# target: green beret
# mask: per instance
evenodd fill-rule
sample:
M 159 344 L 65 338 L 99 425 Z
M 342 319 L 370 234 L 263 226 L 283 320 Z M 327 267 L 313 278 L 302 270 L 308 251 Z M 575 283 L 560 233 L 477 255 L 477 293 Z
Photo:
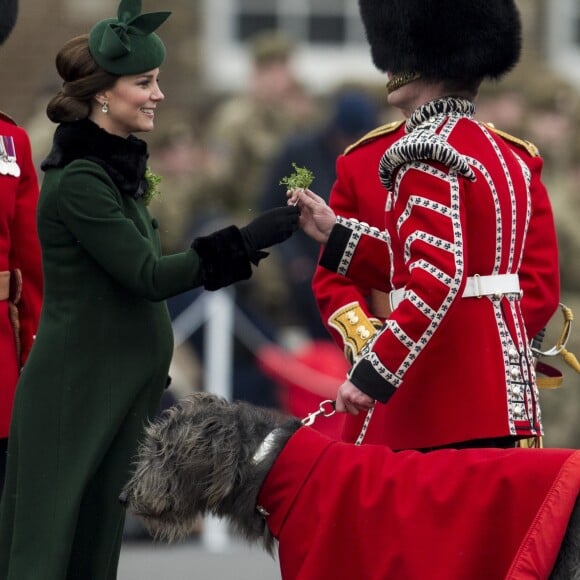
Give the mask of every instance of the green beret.
M 165 48 L 161 39 L 154 32 L 169 16 L 172 12 L 161 12 L 141 14 L 141 0 L 121 0 L 117 14 L 117 18 L 105 19 L 94 25 L 89 34 L 89 49 L 92 56 L 99 66 L 109 73 L 120 76 L 139 74 L 159 67 L 165 59 Z

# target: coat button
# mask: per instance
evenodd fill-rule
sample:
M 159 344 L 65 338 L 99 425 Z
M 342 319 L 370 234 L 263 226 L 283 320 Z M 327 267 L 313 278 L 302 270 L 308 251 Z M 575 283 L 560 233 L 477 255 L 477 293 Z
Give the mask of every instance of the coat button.
M 349 312 L 347 315 L 347 320 L 348 320 L 350 324 L 354 325 L 358 323 L 359 321 L 359 319 L 357 315 L 353 312 Z
M 364 326 L 362 325 L 357 328 L 356 332 L 361 338 L 365 339 L 365 340 L 369 338 L 370 334 L 370 331 Z

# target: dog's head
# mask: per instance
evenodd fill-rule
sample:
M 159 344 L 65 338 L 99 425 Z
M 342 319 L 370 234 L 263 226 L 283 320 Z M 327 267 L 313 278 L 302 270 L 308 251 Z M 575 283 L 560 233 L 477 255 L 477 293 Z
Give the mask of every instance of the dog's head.
M 274 459 L 257 463 L 251 459 L 265 436 L 280 425 L 283 418 L 277 414 L 242 403 L 232 403 L 208 393 L 197 393 L 184 399 L 177 405 L 163 412 L 159 418 L 148 426 L 138 450 L 134 472 L 119 498 L 130 510 L 140 517 L 151 534 L 167 540 L 183 537 L 196 529 L 198 517 L 210 513 L 221 517 L 228 517 L 250 539 L 263 535 L 265 525 L 255 510 L 255 501 L 261 485 Z M 289 428 L 288 438 L 298 425 Z

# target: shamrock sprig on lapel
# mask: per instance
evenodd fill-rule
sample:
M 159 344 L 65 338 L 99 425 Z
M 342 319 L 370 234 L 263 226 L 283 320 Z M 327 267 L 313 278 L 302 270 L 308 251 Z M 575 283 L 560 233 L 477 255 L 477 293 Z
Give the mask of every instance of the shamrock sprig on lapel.
M 145 192 L 142 197 L 144 205 L 149 205 L 153 198 L 161 196 L 161 192 L 159 189 L 159 185 L 162 181 L 162 177 L 156 174 L 147 166 L 145 174 L 145 179 L 147 184 L 147 188 Z

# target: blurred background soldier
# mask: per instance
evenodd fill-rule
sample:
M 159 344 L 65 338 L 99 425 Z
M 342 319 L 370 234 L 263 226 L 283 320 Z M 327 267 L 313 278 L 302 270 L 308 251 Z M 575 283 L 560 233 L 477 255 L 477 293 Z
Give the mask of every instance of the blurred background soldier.
M 326 200 L 336 179 L 336 161 L 348 146 L 379 125 L 379 109 L 373 97 L 362 89 L 346 88 L 336 92 L 326 107 L 329 111 L 324 120 L 308 130 L 293 134 L 284 143 L 282 149 L 269 169 L 261 197 L 261 209 L 267 209 L 278 206 L 285 195 L 285 188 L 279 183 L 289 172 L 293 163 L 300 167 L 307 167 L 314 175 L 314 187 Z M 283 313 L 285 319 L 278 322 L 303 327 L 308 338 L 330 338 L 321 320 L 311 286 L 312 278 L 318 262 L 319 245 L 299 230 L 284 248 L 274 250 L 280 258 L 280 273 L 289 290 L 289 298 Z M 379 175 L 371 166 L 368 175 Z M 382 217 L 382 208 L 377 217 Z
M 287 37 L 278 32 L 265 31 L 255 36 L 250 43 L 251 67 L 247 92 L 230 97 L 216 109 L 210 121 L 206 136 L 206 141 L 209 159 L 204 190 L 209 204 L 234 215 L 254 210 L 267 168 L 279 151 L 282 141 L 300 125 L 301 118 L 310 116 L 309 98 L 296 78 L 292 62 L 293 45 Z

